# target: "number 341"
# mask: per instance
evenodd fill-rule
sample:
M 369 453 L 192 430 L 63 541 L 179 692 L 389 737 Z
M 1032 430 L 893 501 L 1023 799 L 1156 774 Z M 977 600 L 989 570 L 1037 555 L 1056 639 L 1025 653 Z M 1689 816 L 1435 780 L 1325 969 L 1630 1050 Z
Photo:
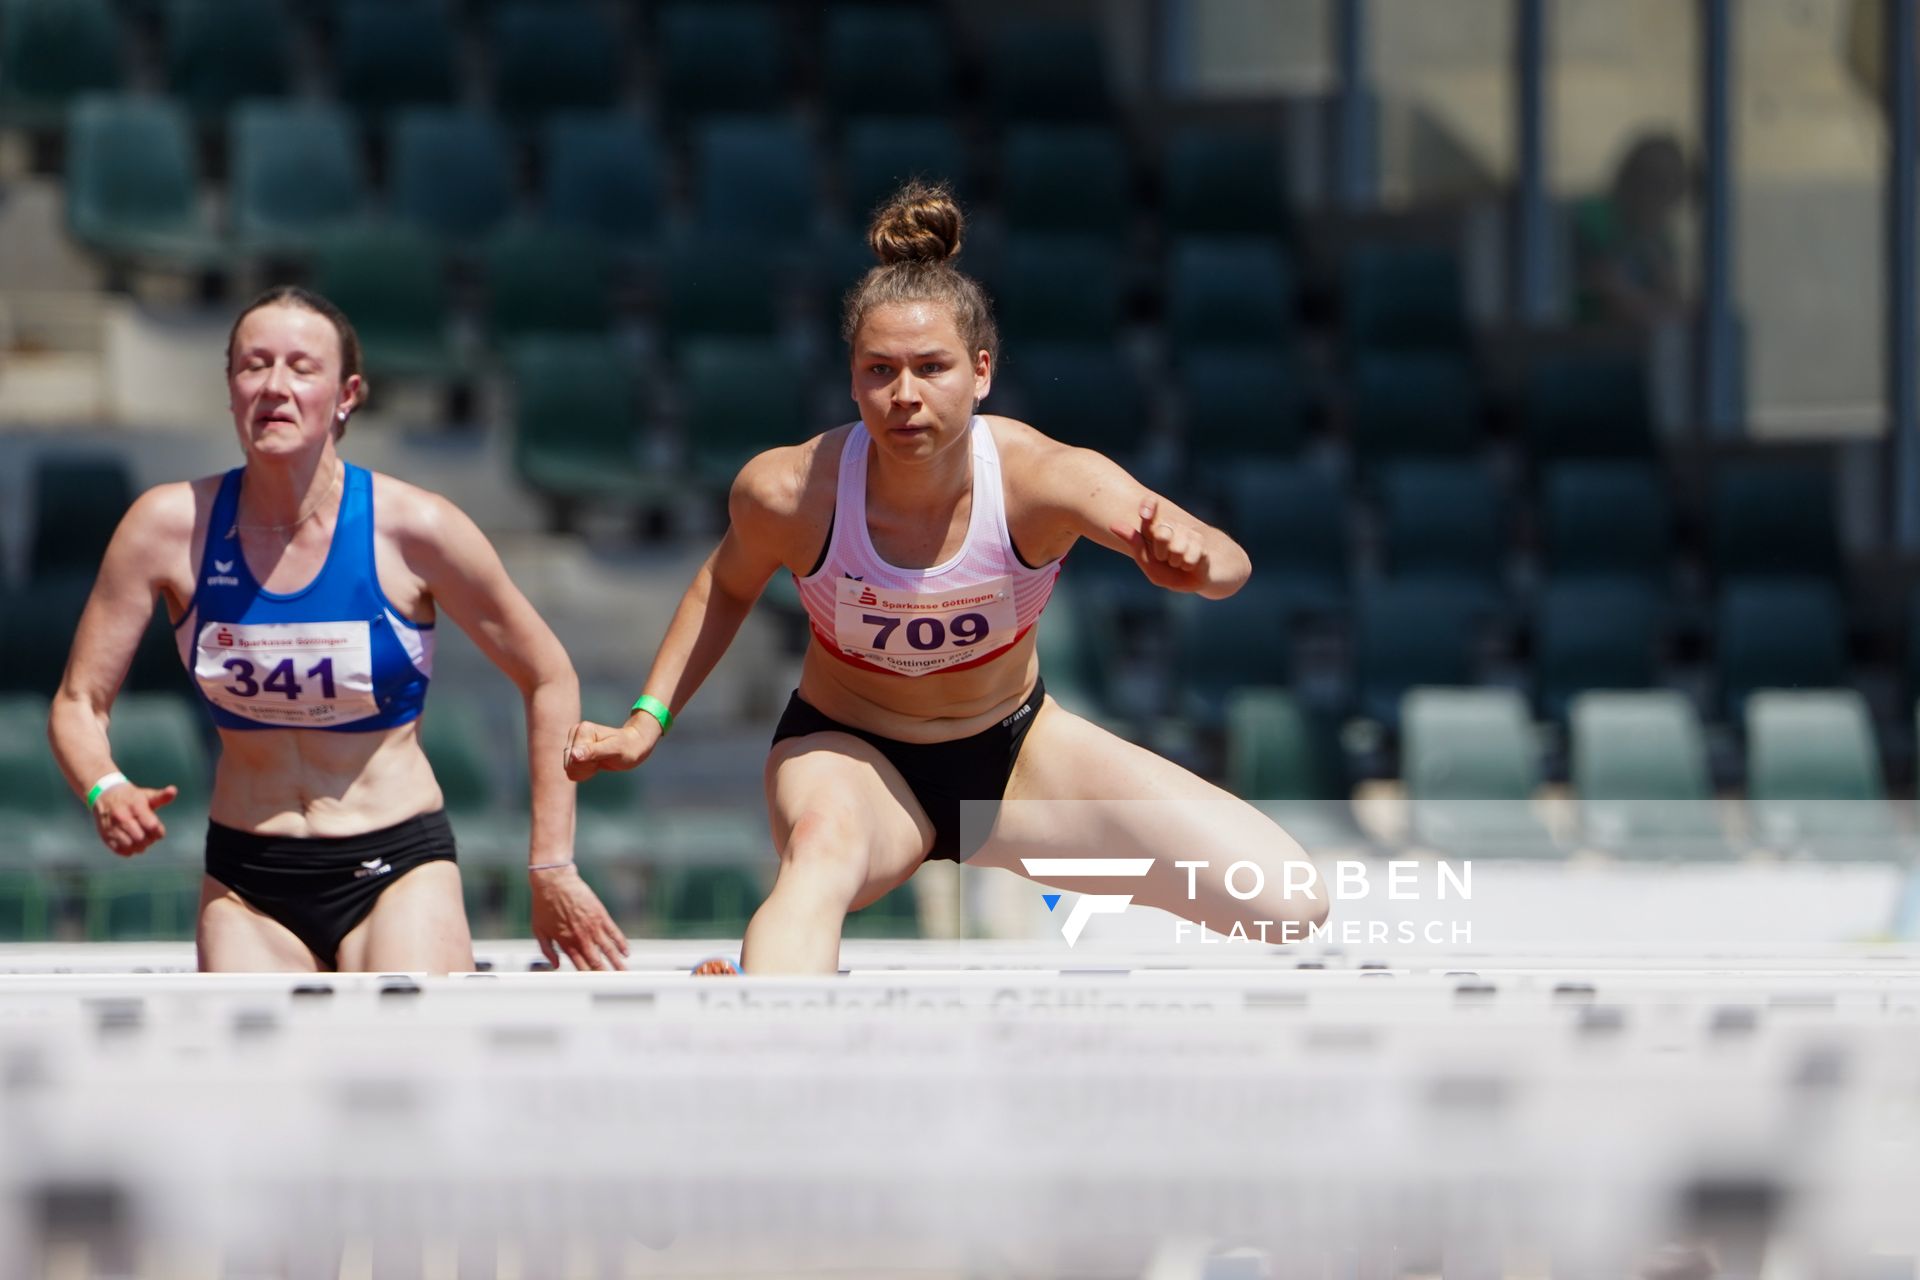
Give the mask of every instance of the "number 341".
M 255 682 L 256 667 L 250 660 L 235 658 L 224 662 L 224 668 L 234 675 L 236 683 L 225 686 L 228 691 L 240 697 L 253 698 L 264 692 L 283 694 L 288 700 L 297 700 L 305 687 L 294 677 L 294 659 L 283 659 L 270 670 L 264 680 Z M 332 658 L 324 658 L 304 674 L 307 679 L 319 678 L 321 685 L 321 698 L 328 699 L 335 698 L 335 691 Z

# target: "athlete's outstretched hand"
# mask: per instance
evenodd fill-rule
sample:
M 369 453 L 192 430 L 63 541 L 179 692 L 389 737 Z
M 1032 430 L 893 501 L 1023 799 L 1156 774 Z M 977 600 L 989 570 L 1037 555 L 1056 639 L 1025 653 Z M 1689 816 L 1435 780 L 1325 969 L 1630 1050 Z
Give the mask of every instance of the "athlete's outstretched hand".
M 576 869 L 570 866 L 528 871 L 532 887 L 532 931 L 547 961 L 557 966 L 562 953 L 578 970 L 623 970 L 629 944 L 591 887 L 580 878 Z
M 1209 577 L 1203 530 L 1188 518 L 1159 515 L 1159 499 L 1150 496 L 1140 506 L 1138 524 L 1111 526 L 1111 531 L 1127 544 L 1146 577 L 1157 586 L 1177 591 L 1194 592 L 1207 585 Z
M 576 782 L 581 782 L 604 770 L 632 770 L 647 758 L 662 736 L 658 723 L 650 715 L 635 716 L 635 723 L 615 728 L 584 721 L 578 724 L 570 737 L 566 757 L 566 776 Z
M 129 782 L 114 786 L 99 795 L 93 809 L 97 829 L 105 845 L 119 856 L 130 857 L 141 853 L 166 835 L 165 827 L 155 811 L 177 799 L 178 786 L 159 788 L 143 787 Z

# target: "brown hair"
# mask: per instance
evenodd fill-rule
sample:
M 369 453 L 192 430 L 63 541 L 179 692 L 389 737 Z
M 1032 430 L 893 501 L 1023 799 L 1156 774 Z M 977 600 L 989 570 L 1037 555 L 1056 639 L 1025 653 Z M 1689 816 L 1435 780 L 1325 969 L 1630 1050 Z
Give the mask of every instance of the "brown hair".
M 877 307 L 917 302 L 932 302 L 947 305 L 971 363 L 981 349 L 988 351 L 995 368 L 999 357 L 999 340 L 988 297 L 978 282 L 949 264 L 962 247 L 964 218 L 948 186 L 911 180 L 874 212 L 867 239 L 879 261 L 846 296 L 841 336 L 851 347 L 866 316 Z
M 329 321 L 335 329 L 340 350 L 342 383 L 352 376 L 363 376 L 362 349 L 354 327 L 340 308 L 322 295 L 299 286 L 281 284 L 261 293 L 240 312 L 230 330 L 226 351 L 226 365 L 228 376 L 232 374 L 232 360 L 239 327 L 250 314 L 265 307 L 279 305 L 299 307 L 314 312 Z M 335 433 L 336 439 L 344 435 L 345 422 L 336 422 Z M 362 400 L 366 396 L 363 385 Z

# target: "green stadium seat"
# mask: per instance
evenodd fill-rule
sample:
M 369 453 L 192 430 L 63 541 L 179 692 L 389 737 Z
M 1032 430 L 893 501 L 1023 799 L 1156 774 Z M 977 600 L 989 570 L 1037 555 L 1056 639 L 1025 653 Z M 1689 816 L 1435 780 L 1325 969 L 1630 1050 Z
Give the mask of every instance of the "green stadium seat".
M 333 234 L 322 240 L 315 260 L 315 287 L 350 316 L 361 339 L 367 370 L 372 379 L 387 375 L 453 379 L 466 370 L 450 339 L 451 305 L 442 260 L 433 243 L 420 234 L 400 228 L 372 227 Z
M 1661 591 L 1670 577 L 1673 539 L 1670 504 L 1657 470 L 1650 464 L 1622 462 L 1565 462 L 1546 468 L 1542 481 L 1540 511 L 1540 540 L 1545 569 L 1556 577 L 1583 576 L 1633 577 Z
M 352 227 L 367 211 L 367 185 L 358 143 L 350 118 L 337 108 L 325 104 L 250 102 L 235 109 L 231 131 L 231 217 L 236 247 L 253 252 L 310 254 L 325 236 Z
M 1227 489 L 1228 530 L 1248 553 L 1255 575 L 1271 590 L 1284 592 L 1295 613 L 1343 609 L 1348 599 L 1351 536 L 1347 498 L 1338 479 L 1308 464 L 1242 465 L 1230 476 Z
M 1724 859 L 1733 852 L 1719 821 L 1709 778 L 1704 737 L 1695 709 L 1685 697 L 1668 689 L 1628 692 L 1594 692 L 1577 695 L 1569 704 L 1571 779 L 1580 804 L 1581 842 L 1624 858 L 1689 861 Z
M 1107 343 L 1031 343 L 1022 349 L 1009 377 L 1024 419 L 1039 430 L 1067 444 L 1092 448 L 1122 460 L 1135 458 L 1146 443 L 1145 391 L 1125 354 Z
M 343 0 L 334 44 L 335 90 L 338 98 L 370 122 L 405 107 L 452 104 L 456 97 L 455 41 L 446 6 L 426 0 Z
M 1361 715 L 1390 728 L 1399 726 L 1402 698 L 1411 689 L 1422 686 L 1465 686 L 1474 683 L 1474 601 L 1437 583 L 1416 581 L 1402 582 L 1389 579 L 1369 584 L 1357 597 L 1354 645 L 1356 704 Z
M 1018 17 L 992 23 L 984 63 L 986 71 L 986 105 L 990 115 L 1000 122 L 1039 121 L 1100 121 L 1111 117 L 1113 106 L 1108 71 L 1096 23 L 1090 20 Z
M 1506 558 L 1509 546 L 1503 500 L 1495 476 L 1484 466 L 1475 462 L 1401 461 L 1386 469 L 1381 482 L 1385 560 L 1389 571 L 1398 579 L 1444 583 L 1481 608 L 1496 608 L 1505 596 Z
M 919 900 L 913 879 L 909 879 L 865 907 L 851 913 L 844 920 L 841 932 L 844 938 L 887 938 L 894 939 L 917 938 L 921 933 Z
M 1598 459 L 1649 458 L 1655 453 L 1646 369 L 1638 357 L 1620 353 L 1561 352 L 1535 358 L 1522 375 L 1518 409 L 1530 454 L 1537 463 L 1571 458 Z
M 114 92 L 126 84 L 125 44 L 117 18 L 107 0 L 5 0 L 0 5 L 0 121 L 31 129 L 55 129 L 67 118 L 68 107 L 85 94 Z
M 1579 578 L 1550 581 L 1539 594 L 1534 630 L 1534 668 L 1536 692 L 1542 716 L 1557 722 L 1565 719 L 1571 700 L 1585 690 L 1645 690 L 1658 682 L 1659 640 L 1659 605 L 1651 589 L 1636 579 Z
M 1212 345 L 1276 350 L 1293 336 L 1296 289 L 1293 268 L 1277 245 L 1225 240 L 1182 240 L 1173 248 L 1167 286 L 1169 339 L 1179 358 L 1194 348 Z
M 725 113 L 774 113 L 787 106 L 792 87 L 790 42 L 776 6 L 739 0 L 684 0 L 661 7 L 658 18 L 660 102 L 678 119 Z
M 614 321 L 610 261 L 598 241 L 589 236 L 557 230 L 521 227 L 502 232 L 489 244 L 486 256 L 487 325 L 492 341 L 498 348 L 535 335 L 603 335 Z
M 108 726 L 116 766 L 137 784 L 149 787 L 178 786 L 179 797 L 160 814 L 169 828 L 168 846 L 190 845 L 197 849 L 204 832 L 194 823 L 203 816 L 212 792 L 213 762 L 207 749 L 202 720 L 188 700 L 171 694 L 123 693 L 115 702 Z
M 1183 414 L 1186 455 L 1202 476 L 1230 473 L 1242 465 L 1295 458 L 1305 445 L 1310 394 L 1306 372 L 1295 359 L 1228 346 L 1191 349 L 1182 356 L 1176 375 L 1176 387 Z
M 808 433 L 806 379 L 799 365 L 779 344 L 762 341 L 715 339 L 687 343 L 685 350 L 685 433 L 696 478 L 703 484 L 723 491 L 749 457 L 770 447 L 800 442 Z
M 641 431 L 630 361 L 612 346 L 597 340 L 550 337 L 523 340 L 509 354 L 514 404 L 514 461 L 522 482 L 557 505 L 560 526 L 569 525 L 574 505 L 584 501 L 631 503 L 653 494 L 658 485 L 650 477 L 641 457 Z
M 770 888 L 759 865 L 716 865 L 663 866 L 656 874 L 650 899 L 652 904 L 650 925 L 655 936 L 670 938 L 703 937 L 739 938 Z
M 48 741 L 49 701 L 44 691 L 18 694 L 0 694 L 0 831 L 6 834 L 0 845 L 5 852 L 0 865 L 66 863 L 104 852 L 98 841 L 91 820 L 62 775 L 51 754 Z M 9 909 L 0 900 L 0 917 Z
M 1837 592 L 1823 581 L 1735 581 L 1722 592 L 1715 629 L 1722 704 L 1729 717 L 1739 717 L 1751 693 L 1758 689 L 1833 688 L 1847 684 L 1848 670 L 1843 608 Z
M 196 117 L 206 121 L 218 120 L 244 99 L 285 96 L 293 79 L 293 31 L 288 12 L 280 0 L 170 0 L 165 41 L 166 79 L 170 96 L 185 105 Z
M 55 921 L 55 905 L 56 885 L 44 871 L 27 868 L 0 868 L 0 943 L 29 943 L 50 941 Z
M 779 277 L 772 254 L 753 241 L 698 235 L 675 244 L 664 266 L 664 306 L 660 324 L 665 340 L 677 348 L 697 341 L 717 338 L 771 340 L 780 328 L 780 290 L 773 284 Z
M 66 218 L 68 230 L 79 243 L 113 260 L 195 270 L 222 262 L 226 253 L 202 207 L 198 160 L 186 114 L 176 103 L 131 96 L 88 96 L 76 101 L 69 117 L 67 145 Z
M 694 134 L 695 214 L 703 233 L 749 238 L 789 250 L 808 246 L 814 227 L 819 179 L 812 143 L 801 123 L 789 117 L 707 121 Z
M 0 613 L 0 691 L 27 692 L 49 697 L 60 684 L 75 631 L 92 585 L 92 573 L 71 571 L 33 579 L 7 597 L 5 613 Z
M 1242 687 L 1285 686 L 1290 680 L 1289 600 L 1282 589 L 1271 589 L 1257 576 L 1230 597 L 1215 601 L 1189 595 L 1176 600 L 1174 642 L 1180 713 L 1204 731 L 1217 731 L 1225 727 L 1230 699 Z
M 1230 126 L 1192 124 L 1176 128 L 1167 139 L 1163 155 L 1164 219 L 1167 230 L 1175 236 L 1238 236 L 1269 238 L 1283 235 L 1289 221 L 1280 148 L 1267 131 Z
M 1778 853 L 1807 855 L 1826 861 L 1895 860 L 1904 856 L 1887 799 L 1880 757 L 1868 709 L 1860 695 L 1852 690 L 1758 691 L 1747 701 L 1747 790 L 1755 842 Z
M 1354 821 L 1343 776 L 1344 765 L 1334 727 L 1309 712 L 1292 693 L 1281 689 L 1250 687 L 1236 691 L 1227 699 L 1225 784 L 1229 790 L 1259 808 L 1308 849 L 1360 844 L 1364 839 Z
M 842 4 L 828 9 L 822 40 L 822 92 L 827 109 L 837 117 L 945 115 L 954 104 L 952 38 L 931 13 L 916 8 L 879 4 Z
M 490 731 L 481 710 L 473 700 L 450 691 L 439 691 L 431 706 L 423 711 L 418 721 L 419 738 L 445 800 L 445 808 L 451 816 L 462 817 L 491 814 L 501 807 L 503 788 L 487 745 L 498 741 L 498 736 Z
M 1105 719 L 1115 658 L 1112 629 L 1106 625 L 1104 612 L 1070 576 L 1059 579 L 1039 623 L 1038 650 L 1041 676 L 1051 697 L 1072 713 L 1098 721 Z
M 624 114 L 562 114 L 551 117 L 545 126 L 544 217 L 550 223 L 574 231 L 595 234 L 615 246 L 626 248 L 647 244 L 658 234 L 664 201 L 665 165 L 656 136 L 641 117 Z
M 1472 455 L 1483 446 L 1483 403 L 1473 368 L 1463 357 L 1447 352 L 1382 351 L 1358 356 L 1354 363 L 1350 406 L 1353 450 L 1364 471 L 1370 472 L 1382 463 L 1399 458 Z
M 1402 773 L 1410 803 L 1413 838 L 1445 854 L 1466 858 L 1546 855 L 1554 851 L 1547 831 L 1531 807 L 1531 798 L 1540 781 L 1536 744 L 1523 699 L 1513 690 L 1492 688 L 1417 688 L 1406 693 L 1403 713 Z
M 1823 466 L 1770 459 L 1741 459 L 1723 463 L 1712 479 L 1708 517 L 1709 554 L 1713 569 L 1724 580 L 1736 578 L 1822 578 L 1837 582 L 1841 564 L 1833 478 Z
M 1457 255 L 1443 247 L 1370 243 L 1352 248 L 1343 267 L 1344 336 L 1350 353 L 1380 350 L 1434 349 L 1463 350 L 1468 340 L 1461 270 Z
M 511 212 L 513 187 L 509 146 L 500 126 L 487 117 L 457 109 L 418 107 L 398 113 L 392 135 L 390 195 L 393 214 L 398 221 L 454 247 L 473 243 L 498 227 Z
M 1008 228 L 1018 232 L 1094 236 L 1124 241 L 1131 229 L 1134 212 L 1126 152 L 1120 135 L 1108 127 L 1031 127 L 1011 129 L 1002 146 L 1001 204 Z
M 1024 348 L 1027 343 L 1054 341 L 1115 342 L 1121 324 L 1123 268 L 1118 256 L 1107 242 L 1071 237 L 1018 236 L 1007 245 L 1001 269 L 992 274 L 992 293 L 996 319 L 1008 341 Z
M 28 541 L 28 574 L 31 581 L 71 572 L 91 576 L 100 563 L 115 530 L 134 499 L 133 482 L 125 463 L 118 455 L 41 453 L 34 461 L 32 492 L 32 521 Z
M 622 49 L 618 33 L 601 8 L 578 0 L 519 0 L 501 5 L 493 14 L 491 47 L 494 61 L 494 97 L 497 108 L 509 118 L 530 119 L 565 110 L 605 110 L 614 104 L 620 94 Z
M 841 148 L 839 209 L 850 225 L 864 226 L 872 213 L 910 178 L 946 183 L 966 205 L 970 189 L 964 148 L 952 121 L 942 118 L 860 118 L 847 123 Z
M 198 908 L 203 872 L 197 864 L 170 864 L 146 861 L 154 856 L 150 853 L 88 870 L 85 881 L 85 937 L 90 942 L 119 941 L 181 941 L 193 939 L 197 930 Z

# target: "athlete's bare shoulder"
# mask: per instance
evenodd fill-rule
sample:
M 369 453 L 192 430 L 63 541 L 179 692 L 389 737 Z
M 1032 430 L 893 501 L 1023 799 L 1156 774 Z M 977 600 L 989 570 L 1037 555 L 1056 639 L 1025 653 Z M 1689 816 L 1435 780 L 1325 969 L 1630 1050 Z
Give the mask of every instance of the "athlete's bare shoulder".
M 436 492 L 384 473 L 369 471 L 372 487 L 373 509 L 377 529 L 401 539 L 432 538 L 445 534 L 451 524 L 464 525 L 471 523 L 451 500 Z
M 981 415 L 991 432 L 1006 469 L 1051 461 L 1070 448 L 1023 421 L 997 415 Z
M 149 546 L 177 549 L 192 539 L 199 514 L 210 509 L 223 477 L 213 476 L 190 481 L 167 482 L 147 489 L 133 502 L 120 525 L 124 536 Z
M 825 538 L 833 516 L 840 455 L 851 426 L 846 423 L 798 444 L 766 450 L 749 460 L 737 475 L 728 498 L 729 518 L 734 530 L 763 555 L 790 565 L 815 553 Z

